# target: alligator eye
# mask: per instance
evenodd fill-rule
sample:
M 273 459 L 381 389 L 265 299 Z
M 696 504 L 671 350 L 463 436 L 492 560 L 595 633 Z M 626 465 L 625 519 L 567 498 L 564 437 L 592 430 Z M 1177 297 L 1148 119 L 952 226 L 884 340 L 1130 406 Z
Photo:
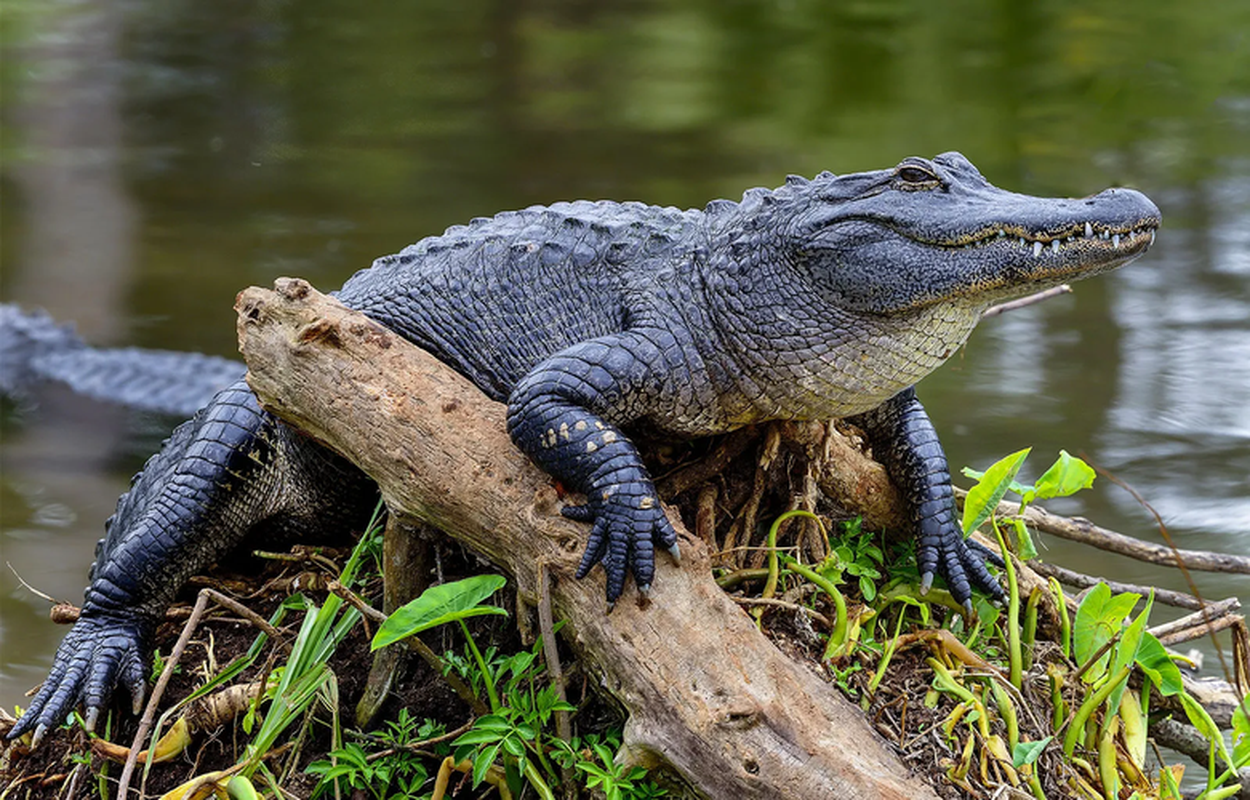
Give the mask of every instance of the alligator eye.
M 932 183 L 937 181 L 937 177 L 928 170 L 914 166 L 906 166 L 900 168 L 897 172 L 898 178 L 907 183 L 918 184 Z

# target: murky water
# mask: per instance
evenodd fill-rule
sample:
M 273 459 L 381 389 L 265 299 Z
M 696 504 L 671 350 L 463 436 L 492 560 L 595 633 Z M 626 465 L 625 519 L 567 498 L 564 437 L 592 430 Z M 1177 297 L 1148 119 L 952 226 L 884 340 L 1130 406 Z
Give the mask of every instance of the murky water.
M 1215 0 L 1201 5 L 1154 2 L 924 2 L 520 2 L 423 4 L 419 14 L 346 2 L 17 2 L 4 6 L 0 170 L 0 299 L 46 308 L 96 342 L 233 353 L 233 296 L 243 287 L 294 274 L 330 289 L 372 259 L 472 216 L 558 199 L 609 197 L 689 207 L 800 173 L 886 168 L 907 155 L 962 150 L 998 185 L 1031 193 L 1082 195 L 1116 183 L 1140 187 L 1161 205 L 1166 223 L 1151 254 L 1124 271 L 1077 286 L 1077 294 L 986 322 L 963 353 L 920 387 L 954 465 L 979 465 L 1028 444 L 1047 462 L 1060 447 L 1083 454 L 1131 484 L 1155 506 L 1182 547 L 1250 551 L 1250 6 L 1242 0 Z M 49 391 L 35 408 L 4 407 L 0 453 L 0 542 L 4 560 L 28 582 L 56 597 L 78 600 L 101 526 L 130 477 L 173 424 Z M 11 708 L 43 676 L 63 630 L 46 622 L 46 605 L 0 570 L 0 703 Z M 1092 492 L 1054 507 L 1144 539 L 1160 539 L 1151 517 L 1125 492 L 1104 481 Z M 1123 580 L 1184 589 L 1173 572 L 1051 541 L 1048 558 Z M 1246 578 L 1198 576 L 1205 595 L 1250 597 Z

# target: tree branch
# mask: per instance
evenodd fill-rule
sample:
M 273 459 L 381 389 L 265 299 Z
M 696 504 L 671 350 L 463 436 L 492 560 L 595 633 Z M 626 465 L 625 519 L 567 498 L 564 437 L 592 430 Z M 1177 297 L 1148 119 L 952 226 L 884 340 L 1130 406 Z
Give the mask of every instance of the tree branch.
M 551 569 L 553 612 L 569 621 L 563 632 L 584 662 L 629 714 L 625 740 L 631 751 L 662 759 L 703 795 L 718 798 L 937 798 L 928 784 L 911 776 L 867 724 L 861 712 L 810 670 L 779 652 L 712 581 L 706 546 L 683 531 L 681 567 L 661 557 L 652 602 L 640 605 L 630 593 L 606 615 L 601 570 L 581 582 L 572 579 L 586 531 L 559 516 L 552 483 L 513 447 L 505 433 L 503 408 L 417 347 L 299 281 L 282 279 L 274 292 L 249 288 L 238 299 L 240 345 L 250 367 L 249 381 L 267 408 L 356 462 L 378 483 L 392 514 L 434 524 L 514 576 L 520 594 L 531 604 L 537 603 L 539 563 Z

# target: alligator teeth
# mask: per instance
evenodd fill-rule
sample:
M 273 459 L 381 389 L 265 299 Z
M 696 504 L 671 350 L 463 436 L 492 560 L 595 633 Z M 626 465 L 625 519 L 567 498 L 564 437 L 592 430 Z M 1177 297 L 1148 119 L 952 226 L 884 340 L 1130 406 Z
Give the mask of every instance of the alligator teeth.
M 1152 230 L 1150 233 L 1150 244 L 1153 245 L 1155 240 L 1155 231 Z
M 1112 238 L 1113 247 L 1119 248 L 1120 243 L 1120 234 L 1115 234 Z
M 1021 237 L 1020 239 L 1019 237 L 1019 243 L 1021 246 L 1025 246 L 1026 242 L 1025 238 Z
M 1043 249 L 1043 243 L 1036 241 L 1033 244 L 1033 254 L 1035 257 L 1039 257 Z
M 1051 241 L 1051 248 L 1053 252 L 1058 253 L 1061 245 L 1060 240 L 1056 239 Z
M 1091 224 L 1087 221 L 1084 227 L 1084 237 L 1089 238 L 1093 236 L 1093 232 Z
M 1101 238 L 1105 240 L 1110 238 L 1111 233 L 1105 230 L 1101 232 Z

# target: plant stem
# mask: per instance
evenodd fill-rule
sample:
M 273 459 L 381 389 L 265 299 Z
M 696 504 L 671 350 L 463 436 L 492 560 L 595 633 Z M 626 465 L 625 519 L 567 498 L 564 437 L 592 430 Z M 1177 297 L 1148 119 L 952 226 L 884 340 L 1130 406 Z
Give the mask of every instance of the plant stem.
M 830 581 L 812 569 L 787 556 L 781 556 L 787 568 L 799 574 L 825 591 L 834 601 L 837 614 L 835 624 L 822 660 L 826 660 L 841 654 L 837 651 L 845 644 L 847 632 L 848 618 L 845 598 L 837 587 Z
M 493 677 L 464 620 L 458 620 L 472 653 L 476 661 L 486 689 L 492 712 L 498 713 L 501 706 L 496 690 Z
M 1071 757 L 1074 751 L 1077 739 L 1094 710 L 1105 701 L 1111 693 L 1118 685 L 1127 680 L 1132 664 L 1127 664 L 1122 667 L 1093 694 L 1085 700 L 1077 711 L 1070 723 L 1064 739 L 1064 752 L 1066 756 Z
M 1011 552 L 1006 545 L 1005 538 L 996 520 L 991 517 L 991 523 L 1002 552 L 1008 584 L 1008 604 L 1006 624 L 1009 654 L 1009 680 L 1016 689 L 1022 688 L 1022 657 L 1019 619 L 1020 607 L 1019 590 Z

